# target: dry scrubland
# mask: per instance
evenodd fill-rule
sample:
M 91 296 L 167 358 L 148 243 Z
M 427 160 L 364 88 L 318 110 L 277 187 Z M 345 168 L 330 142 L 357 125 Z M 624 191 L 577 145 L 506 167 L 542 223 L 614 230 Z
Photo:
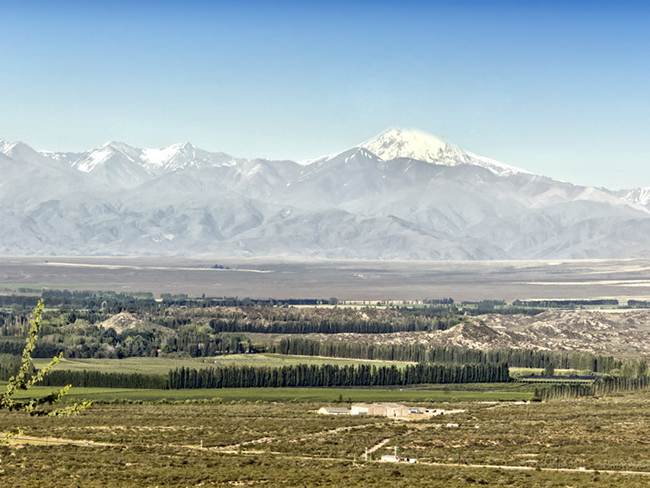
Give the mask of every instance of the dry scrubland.
M 646 393 L 543 403 L 472 403 L 438 404 L 434 407 L 465 409 L 463 413 L 410 422 L 370 417 L 326 417 L 314 413 L 323 403 L 260 403 L 96 404 L 77 417 L 56 419 L 9 414 L 0 417 L 0 431 L 23 425 L 26 436 L 50 440 L 50 444 L 32 443 L 2 448 L 3 472 L 0 483 L 6 486 L 422 486 L 461 486 L 484 485 L 545 487 L 586 486 L 648 486 L 650 477 L 637 474 L 609 474 L 605 470 L 650 472 L 650 446 L 646 440 L 650 422 L 650 396 Z M 391 439 L 372 455 L 376 458 L 398 446 L 398 453 L 421 460 L 418 465 L 363 462 L 364 448 L 374 446 L 386 439 Z M 90 442 L 89 446 L 51 444 L 57 438 Z M 474 468 L 480 464 L 499 465 L 504 468 Z M 528 467 L 528 470 L 510 470 L 506 466 Z M 445 427 L 448 422 L 459 423 L 459 428 Z

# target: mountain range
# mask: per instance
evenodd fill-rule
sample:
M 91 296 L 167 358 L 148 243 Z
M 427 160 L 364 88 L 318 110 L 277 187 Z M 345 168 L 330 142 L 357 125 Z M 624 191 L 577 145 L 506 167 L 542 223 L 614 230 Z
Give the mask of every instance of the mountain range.
M 464 150 L 440 138 L 417 131 L 394 129 L 339 153 L 302 162 L 237 158 L 224 153 L 204 151 L 187 142 L 160 149 L 140 149 L 115 141 L 82 153 L 37 151 L 23 143 L 0 140 L 0 255 L 172 255 L 230 257 L 300 257 L 304 258 L 430 260 L 616 258 L 650 257 L 650 187 L 618 191 L 575 185 L 509 166 Z

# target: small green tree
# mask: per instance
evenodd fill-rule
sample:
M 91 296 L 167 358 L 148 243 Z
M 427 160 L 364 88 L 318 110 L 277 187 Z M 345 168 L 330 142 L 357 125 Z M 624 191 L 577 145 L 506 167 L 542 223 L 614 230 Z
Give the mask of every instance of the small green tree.
M 27 390 L 43 379 L 51 370 L 54 365 L 59 362 L 62 354 L 56 357 L 45 367 L 32 374 L 33 369 L 32 354 L 37 339 L 42 326 L 42 315 L 44 307 L 42 298 L 33 312 L 33 317 L 30 321 L 30 328 L 25 347 L 22 354 L 21 365 L 17 374 L 9 379 L 6 391 L 0 395 L 0 410 L 4 410 L 26 412 L 33 416 L 38 415 L 56 416 L 77 414 L 91 404 L 91 402 L 76 403 L 62 408 L 48 408 L 47 406 L 53 404 L 66 394 L 72 385 L 68 385 L 57 391 L 40 398 L 14 399 L 17 390 Z
M 548 363 L 545 368 L 544 371 L 544 376 L 547 377 L 553 377 L 555 373 L 555 369 L 553 363 Z

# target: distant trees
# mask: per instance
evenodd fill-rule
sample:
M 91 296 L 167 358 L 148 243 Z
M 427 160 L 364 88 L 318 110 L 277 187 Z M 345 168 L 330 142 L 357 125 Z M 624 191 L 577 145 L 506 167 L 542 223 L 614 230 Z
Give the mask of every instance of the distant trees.
M 17 355 L 7 354 L 0 354 L 0 381 L 6 381 L 13 376 L 17 374 L 20 369 L 21 363 L 21 357 Z
M 44 379 L 50 372 L 52 368 L 59 360 L 61 356 L 54 357 L 52 361 L 44 368 L 34 373 L 32 355 L 38 335 L 42 326 L 42 316 L 44 304 L 41 298 L 33 312 L 33 317 L 30 321 L 30 328 L 18 370 L 14 376 L 10 377 L 5 392 L 0 395 L 0 410 L 20 411 L 35 415 L 47 415 L 52 416 L 76 414 L 88 406 L 90 402 L 77 403 L 66 407 L 50 409 L 46 407 L 53 404 L 66 394 L 71 385 L 68 385 L 58 391 L 46 396 L 38 398 L 18 399 L 14 398 L 17 391 L 22 390 L 27 390 Z
M 550 362 L 545 366 L 544 371 L 544 376 L 547 377 L 553 377 L 555 373 L 555 369 L 553 363 L 550 363 Z
M 323 334 L 351 333 L 370 334 L 421 331 L 446 330 L 462 321 L 463 317 L 454 311 L 432 307 L 431 309 L 413 310 L 395 310 L 388 313 L 379 313 L 375 310 L 370 310 L 364 315 L 341 308 L 334 310 L 313 310 L 309 311 L 290 309 L 266 308 L 214 311 L 213 316 L 208 322 L 214 333 L 253 333 L 298 334 L 318 333 Z
M 516 300 L 512 303 L 513 307 L 525 307 L 548 308 L 571 309 L 588 306 L 618 306 L 619 304 L 618 300 L 614 299 L 568 299 L 564 300 Z
M 578 398 L 587 396 L 604 395 L 625 391 L 633 391 L 646 390 L 650 389 L 650 378 L 646 376 L 632 379 L 621 376 L 605 376 L 589 384 L 579 383 L 568 383 L 558 384 L 542 387 L 535 388 L 535 399 L 546 401 L 558 399 Z
M 386 386 L 434 383 L 480 383 L 507 382 L 511 380 L 507 364 L 481 365 L 429 365 L 423 364 L 409 365 L 402 369 L 392 366 L 358 365 L 339 366 L 330 364 L 316 365 L 304 364 L 277 368 L 250 366 L 228 366 L 201 369 L 181 368 L 169 371 L 169 389 L 198 388 L 296 387 L 370 386 Z
M 70 385 L 74 387 L 117 388 L 152 389 L 166 389 L 168 386 L 167 377 L 161 375 L 132 373 L 118 373 L 94 371 L 77 371 L 64 370 L 60 371 L 53 371 L 42 380 L 43 386 L 55 386 Z
M 595 355 L 588 353 L 539 351 L 528 349 L 508 349 L 482 350 L 448 346 L 436 346 L 432 347 L 421 344 L 377 344 L 346 341 L 318 341 L 298 337 L 284 338 L 267 346 L 267 351 L 281 354 L 336 357 L 396 361 L 406 361 L 436 363 L 478 364 L 507 363 L 514 367 L 545 368 L 551 363 L 554 368 L 587 370 L 605 373 L 622 366 L 622 362 L 610 356 Z

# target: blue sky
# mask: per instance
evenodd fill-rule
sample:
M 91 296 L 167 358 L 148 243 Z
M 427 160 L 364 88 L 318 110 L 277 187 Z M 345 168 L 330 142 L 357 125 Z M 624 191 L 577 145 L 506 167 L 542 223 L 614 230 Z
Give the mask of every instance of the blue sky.
M 470 151 L 535 172 L 576 183 L 619 188 L 650 186 L 650 9 L 642 2 L 557 1 L 307 2 L 146 2 L 0 1 L 2 68 L 0 72 L 0 138 L 23 141 L 38 149 L 83 151 L 114 139 L 139 147 L 161 147 L 188 140 L 203 148 L 239 156 L 301 160 L 340 151 L 395 126 L 420 129 L 443 137 Z

